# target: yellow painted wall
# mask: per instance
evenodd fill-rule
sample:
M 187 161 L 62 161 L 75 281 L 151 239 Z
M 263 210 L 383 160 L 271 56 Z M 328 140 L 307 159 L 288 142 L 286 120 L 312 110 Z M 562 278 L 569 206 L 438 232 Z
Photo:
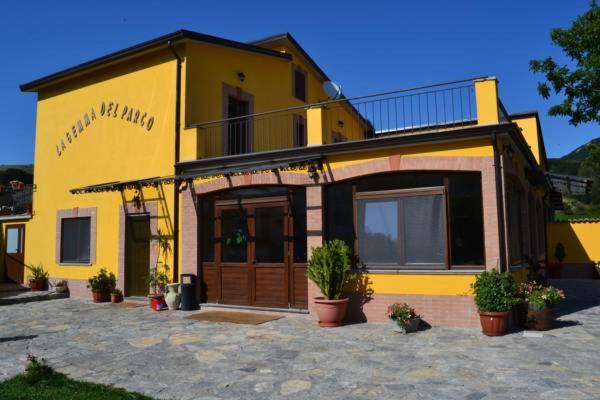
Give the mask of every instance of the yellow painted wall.
M 493 150 L 490 140 L 486 139 L 474 139 L 474 140 L 426 145 L 419 145 L 396 148 L 391 148 L 335 155 L 328 156 L 329 165 L 332 169 L 365 162 L 396 155 L 408 157 L 415 156 L 457 157 L 486 157 L 493 156 Z
M 539 134 L 537 126 L 537 120 L 535 116 L 519 118 L 513 118 L 512 121 L 516 123 L 520 129 L 523 136 L 530 147 L 533 154 L 538 164 L 545 168 L 542 164 L 542 151 L 541 144 L 539 140 Z
M 477 274 L 462 275 L 464 274 L 402 274 L 368 274 L 368 287 L 375 294 L 409 294 L 432 295 L 473 295 L 471 285 L 475 280 Z
M 600 222 L 579 223 L 559 222 L 556 222 L 547 224 L 547 238 L 548 254 L 550 262 L 558 262 L 554 255 L 556 245 L 560 242 L 565 246 L 566 256 L 564 263 L 588 263 L 592 261 L 600 262 Z
M 295 53 L 290 48 L 286 51 L 294 56 L 291 61 L 270 56 L 199 43 L 187 43 L 185 51 L 186 56 L 185 69 L 185 125 L 225 119 L 223 107 L 223 83 L 253 96 L 254 105 L 253 114 L 292 107 L 304 106 L 326 100 L 322 87 L 323 80 Z M 304 108 L 292 111 L 253 118 L 254 133 L 253 150 L 258 151 L 292 147 L 294 114 L 306 117 Z M 209 128 L 198 129 L 194 128 L 185 130 L 182 135 L 181 160 L 221 156 L 223 125 L 216 125 Z M 308 74 L 308 83 L 307 102 L 294 98 L 292 91 L 293 64 L 300 65 Z M 350 116 L 347 107 L 343 107 L 339 118 L 345 120 L 347 130 L 356 118 Z M 340 129 L 341 134 L 347 133 L 349 139 L 358 139 L 356 132 L 351 133 Z M 332 141 L 329 131 L 324 140 L 329 143 Z M 239 79 L 238 72 L 243 72 L 245 76 L 243 82 Z M 266 131 L 272 132 L 267 139 Z
M 53 278 L 87 278 L 103 267 L 116 274 L 118 266 L 118 234 L 119 212 L 124 200 L 119 192 L 71 195 L 69 189 L 108 182 L 133 180 L 173 174 L 174 152 L 175 62 L 171 53 L 166 49 L 63 83 L 57 88 L 47 88 L 39 91 L 35 151 L 35 184 L 37 188 L 33 198 L 33 216 L 27 234 L 26 263 L 42 263 Z M 55 260 L 57 210 L 97 207 L 97 233 L 96 262 L 90 266 L 58 266 Z M 155 188 L 144 191 L 145 200 L 159 200 L 159 228 L 168 233 L 173 213 L 173 186 L 167 184 L 159 197 Z M 121 114 L 125 105 L 141 112 L 137 123 L 128 120 L 128 113 Z M 108 116 L 108 102 L 113 102 L 113 111 L 119 102 L 116 116 Z M 141 126 L 141 114 L 146 113 L 145 125 Z M 101 103 L 105 102 L 105 116 L 101 115 Z M 154 117 L 154 123 L 148 131 L 150 116 Z M 78 120 L 83 124 L 83 131 L 78 132 Z M 87 112 L 90 123 L 86 126 L 84 116 Z M 130 200 L 133 193 L 127 192 L 125 201 Z M 71 132 L 74 125 L 77 137 Z M 94 109 L 95 119 L 90 116 Z

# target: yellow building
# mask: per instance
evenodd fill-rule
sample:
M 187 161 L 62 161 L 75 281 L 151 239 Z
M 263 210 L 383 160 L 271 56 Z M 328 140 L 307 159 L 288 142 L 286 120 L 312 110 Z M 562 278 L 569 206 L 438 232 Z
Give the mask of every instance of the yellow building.
M 355 251 L 363 278 L 352 294 L 351 318 L 382 321 L 388 303 L 407 300 L 433 325 L 476 326 L 477 320 L 469 285 L 483 269 L 518 269 L 527 257 L 544 258 L 545 156 L 537 114 L 508 115 L 497 96 L 498 81 L 490 76 L 352 98 L 336 98 L 324 72 L 288 33 L 247 44 L 187 31 L 178 31 L 22 85 L 21 90 L 38 92 L 33 215 L 26 232 L 25 263 L 45 265 L 52 280 L 67 279 L 72 296 L 89 297 L 85 280 L 103 267 L 115 273 L 126 296 L 147 295 L 146 275 L 159 256 L 155 238 L 159 231 L 169 238 L 173 250 L 165 259 L 175 281 L 183 273 L 195 274 L 201 303 L 310 312 L 317 289 L 306 277 L 306 263 L 311 248 L 333 238 L 344 239 Z

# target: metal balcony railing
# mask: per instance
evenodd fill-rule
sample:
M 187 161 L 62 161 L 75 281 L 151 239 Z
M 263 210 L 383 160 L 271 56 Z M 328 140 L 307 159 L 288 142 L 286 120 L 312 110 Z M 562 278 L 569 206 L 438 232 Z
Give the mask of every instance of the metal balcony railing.
M 480 78 L 470 79 L 385 92 L 364 96 L 326 101 L 305 106 L 294 107 L 232 118 L 190 125 L 198 129 L 201 158 L 208 158 L 285 149 L 310 145 L 369 139 L 383 136 L 415 134 L 424 131 L 441 130 L 477 124 L 477 110 L 475 94 L 475 80 Z M 312 109 L 322 109 L 320 114 L 308 113 Z M 319 138 L 318 143 L 309 143 L 309 136 L 314 141 L 315 136 Z M 309 132 L 309 118 L 312 118 L 310 125 L 311 132 Z M 315 134 L 314 129 L 322 131 Z

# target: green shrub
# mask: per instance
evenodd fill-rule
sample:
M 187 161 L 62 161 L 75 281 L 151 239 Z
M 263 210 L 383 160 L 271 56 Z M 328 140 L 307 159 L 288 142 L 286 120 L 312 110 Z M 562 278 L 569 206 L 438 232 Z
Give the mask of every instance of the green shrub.
M 508 272 L 500 273 L 495 269 L 491 271 L 485 271 L 478 276 L 472 286 L 475 296 L 475 302 L 480 312 L 502 312 L 509 311 L 515 303 L 515 286 L 512 277 Z
M 355 280 L 356 274 L 350 273 L 352 256 L 351 250 L 343 241 L 339 240 L 327 241 L 322 246 L 312 249 L 312 255 L 307 266 L 307 275 L 320 289 L 325 299 L 330 300 L 339 299 L 342 294 L 344 285 Z
M 94 291 L 112 291 L 116 286 L 116 278 L 113 272 L 108 273 L 106 269 L 102 267 L 98 274 L 88 279 L 88 283 L 87 287 L 92 289 Z
M 27 357 L 28 363 L 25 370 L 24 375 L 25 380 L 30 383 L 35 384 L 45 380 L 49 379 L 54 373 L 53 369 L 49 366 L 47 364 L 45 359 L 38 360 L 37 357 L 32 354 L 28 354 Z

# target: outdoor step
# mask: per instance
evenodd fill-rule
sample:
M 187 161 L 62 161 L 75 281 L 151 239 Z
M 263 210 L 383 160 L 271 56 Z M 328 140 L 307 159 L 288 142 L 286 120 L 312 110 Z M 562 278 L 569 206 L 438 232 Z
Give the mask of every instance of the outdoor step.
M 0 297 L 0 306 L 26 303 L 59 299 L 68 298 L 70 294 L 66 293 L 57 293 L 54 291 L 46 291 L 34 292 L 28 291 L 30 292 L 23 292 L 17 293 L 11 296 L 6 296 Z

